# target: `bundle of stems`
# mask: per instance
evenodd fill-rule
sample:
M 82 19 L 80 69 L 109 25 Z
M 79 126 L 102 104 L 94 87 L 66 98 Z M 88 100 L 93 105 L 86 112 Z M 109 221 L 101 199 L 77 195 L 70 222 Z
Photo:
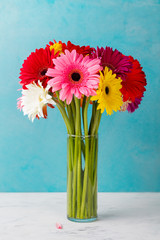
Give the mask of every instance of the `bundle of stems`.
M 56 97 L 53 96 L 53 100 L 55 101 L 57 106 L 61 113 L 67 128 L 68 136 L 68 152 L 67 175 L 67 207 L 68 217 L 71 218 L 84 219 L 93 218 L 97 216 L 97 163 L 98 143 L 98 139 L 97 135 L 101 117 L 101 113 L 100 110 L 97 110 L 97 102 L 92 102 L 92 113 L 91 118 L 89 124 L 87 115 L 88 111 L 88 107 L 90 103 L 90 97 L 84 96 L 83 100 L 81 105 L 81 100 L 75 97 L 72 100 L 71 104 L 68 105 L 64 102 L 59 99 L 59 94 L 60 93 L 56 92 Z M 83 158 L 84 160 L 84 169 L 83 166 Z

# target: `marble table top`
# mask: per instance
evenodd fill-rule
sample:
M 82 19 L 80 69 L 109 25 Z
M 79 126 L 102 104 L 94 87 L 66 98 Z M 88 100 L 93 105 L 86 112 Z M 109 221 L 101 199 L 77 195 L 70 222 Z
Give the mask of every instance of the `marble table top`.
M 75 223 L 66 219 L 66 193 L 0 193 L 0 240 L 73 240 L 77 240 L 81 239 L 86 240 L 90 239 L 94 240 L 160 240 L 160 193 L 98 193 L 98 220 L 91 223 Z M 63 227 L 62 229 L 56 229 L 56 222 L 61 223 Z

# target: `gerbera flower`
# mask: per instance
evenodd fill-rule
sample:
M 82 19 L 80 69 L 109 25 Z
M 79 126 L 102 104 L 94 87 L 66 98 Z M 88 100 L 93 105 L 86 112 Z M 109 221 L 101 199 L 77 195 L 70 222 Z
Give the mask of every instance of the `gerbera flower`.
M 128 103 L 128 104 L 127 108 L 128 112 L 133 113 L 139 106 L 142 100 L 142 96 L 141 98 L 135 98 L 135 101 L 133 102 Z
M 97 57 L 101 59 L 101 65 L 103 66 L 103 70 L 106 66 L 118 77 L 122 77 L 120 78 L 124 79 L 127 73 L 130 72 L 131 67 L 132 69 L 132 64 L 129 60 L 129 57 L 125 56 L 120 52 L 116 49 L 113 52 L 113 49 L 109 47 L 106 46 L 105 50 L 102 46 L 101 48 L 97 47 L 97 49 L 95 53 L 93 53 L 93 57 Z
M 94 50 L 95 52 L 95 49 L 90 47 L 91 46 L 81 46 L 72 44 L 69 40 L 67 43 L 68 44 L 62 43 L 62 51 L 63 53 L 66 49 L 70 51 L 70 52 L 75 49 L 77 53 L 84 55 L 82 56 L 90 55 Z
M 25 59 L 21 69 L 20 76 L 19 78 L 21 79 L 20 83 L 23 87 L 23 88 L 27 87 L 25 86 L 34 82 L 38 82 L 38 80 L 44 81 L 48 81 L 49 80 L 45 75 L 49 67 L 52 67 L 53 65 L 51 58 L 51 54 L 49 49 L 47 46 L 45 49 L 41 48 L 40 49 L 36 49 L 34 53 L 33 51 L 26 60 Z
M 126 111 L 129 103 L 133 103 L 132 102 L 128 100 L 122 103 L 124 104 L 121 106 L 121 110 L 119 110 L 123 112 Z
M 21 97 L 17 99 L 17 109 L 19 109 L 21 111 L 23 107 L 22 106 L 22 97 Z
M 50 86 L 48 86 L 45 88 L 43 88 L 42 84 L 39 80 L 38 82 L 38 85 L 35 83 L 28 84 L 27 87 L 29 89 L 22 89 L 22 96 L 19 100 L 19 107 L 21 104 L 21 107 L 24 113 L 24 115 L 28 115 L 29 119 L 31 119 L 33 123 L 33 121 L 35 118 L 36 116 L 39 120 L 40 117 L 47 118 L 47 105 L 53 108 L 53 105 L 55 105 L 55 103 L 52 99 L 52 97 L 48 92 Z
M 97 109 L 101 109 L 101 113 L 103 113 L 106 108 L 106 110 L 107 114 L 111 115 L 113 112 L 114 111 L 120 110 L 123 103 L 121 94 L 120 90 L 122 86 L 121 84 L 122 80 L 121 78 L 116 78 L 116 74 L 112 74 L 112 70 L 109 70 L 107 66 L 104 71 L 104 75 L 101 71 L 100 74 L 100 80 L 99 87 L 97 91 L 97 95 L 94 96 L 90 99 L 94 101 L 98 100 L 99 105 L 98 105 Z
M 122 83 L 122 87 L 121 91 L 123 95 L 123 101 L 131 100 L 133 103 L 135 100 L 135 98 L 141 98 L 143 94 L 144 91 L 146 90 L 145 87 L 147 83 L 146 82 L 145 74 L 142 70 L 142 68 L 138 60 L 134 60 L 133 57 L 130 56 L 129 58 L 132 63 L 133 67 L 131 70 L 132 71 L 128 73 L 126 77 L 123 81 Z
M 80 99 L 83 94 L 87 96 L 91 96 L 96 94 L 95 90 L 98 86 L 99 80 L 99 74 L 96 73 L 100 70 L 101 70 L 101 66 L 99 65 L 100 61 L 99 59 L 90 59 L 89 56 L 85 56 L 84 59 L 82 54 L 79 55 L 74 49 L 71 53 L 67 50 L 65 50 L 65 54 L 63 54 L 59 57 L 57 59 L 53 59 L 53 64 L 54 62 L 55 68 L 53 69 L 49 68 L 46 74 L 51 77 L 53 77 L 48 83 L 52 88 L 53 93 L 54 92 L 60 89 L 60 98 L 63 102 L 65 99 L 67 104 L 70 104 L 72 100 L 73 94 L 79 99 Z
M 46 45 L 50 47 L 49 48 L 51 52 L 54 51 L 54 55 L 56 55 L 58 53 L 59 56 L 62 52 L 62 42 L 61 41 L 57 42 L 54 40 L 54 43 L 50 41 L 49 44 L 50 45 Z

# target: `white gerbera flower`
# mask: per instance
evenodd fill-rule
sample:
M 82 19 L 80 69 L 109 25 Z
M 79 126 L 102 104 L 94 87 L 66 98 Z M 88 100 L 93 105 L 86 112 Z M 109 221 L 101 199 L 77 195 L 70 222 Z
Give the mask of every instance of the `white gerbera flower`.
M 36 117 L 40 118 L 41 117 L 46 118 L 47 116 L 47 112 L 46 110 L 47 104 L 52 105 L 56 105 L 56 104 L 53 100 L 51 95 L 48 92 L 48 91 L 50 87 L 49 85 L 45 88 L 43 88 L 42 84 L 39 80 L 38 83 L 38 85 L 34 83 L 26 85 L 28 89 L 23 89 L 22 91 L 21 104 L 24 115 L 28 115 L 28 118 L 33 121 L 35 118 Z

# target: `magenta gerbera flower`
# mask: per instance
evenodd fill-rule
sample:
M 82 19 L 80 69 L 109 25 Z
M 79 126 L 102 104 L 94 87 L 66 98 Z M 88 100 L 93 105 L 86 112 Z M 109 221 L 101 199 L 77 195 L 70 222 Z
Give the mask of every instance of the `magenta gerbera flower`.
M 142 100 L 142 96 L 141 98 L 135 98 L 135 101 L 130 103 L 128 103 L 128 107 L 127 108 L 128 112 L 132 113 L 137 109 L 138 109 L 139 106 Z
M 101 48 L 97 47 L 97 49 L 95 53 L 93 53 L 93 57 L 97 57 L 101 59 L 101 66 L 102 66 L 104 70 L 106 66 L 110 69 L 111 69 L 113 73 L 115 73 L 117 77 L 122 77 L 120 78 L 124 79 L 127 73 L 130 72 L 131 67 L 132 69 L 132 64 L 130 60 L 129 62 L 129 57 L 124 55 L 116 49 L 114 50 L 111 48 L 110 47 L 106 47 L 105 50 L 102 46 Z
M 54 69 L 50 68 L 48 70 L 46 74 L 48 76 L 53 77 L 48 83 L 52 88 L 53 93 L 54 92 L 60 90 L 60 98 L 62 101 L 66 100 L 66 103 L 69 104 L 71 103 L 73 95 L 75 95 L 79 100 L 83 95 L 87 96 L 91 96 L 96 95 L 96 91 L 94 90 L 98 88 L 99 80 L 99 73 L 98 75 L 99 70 L 102 70 L 102 67 L 100 65 L 100 59 L 96 58 L 97 59 L 92 59 L 88 56 L 83 57 L 83 55 L 76 52 L 76 50 L 72 50 L 71 52 L 67 50 L 65 50 L 65 54 L 61 54 L 61 56 L 54 59 L 53 60 L 55 67 Z

